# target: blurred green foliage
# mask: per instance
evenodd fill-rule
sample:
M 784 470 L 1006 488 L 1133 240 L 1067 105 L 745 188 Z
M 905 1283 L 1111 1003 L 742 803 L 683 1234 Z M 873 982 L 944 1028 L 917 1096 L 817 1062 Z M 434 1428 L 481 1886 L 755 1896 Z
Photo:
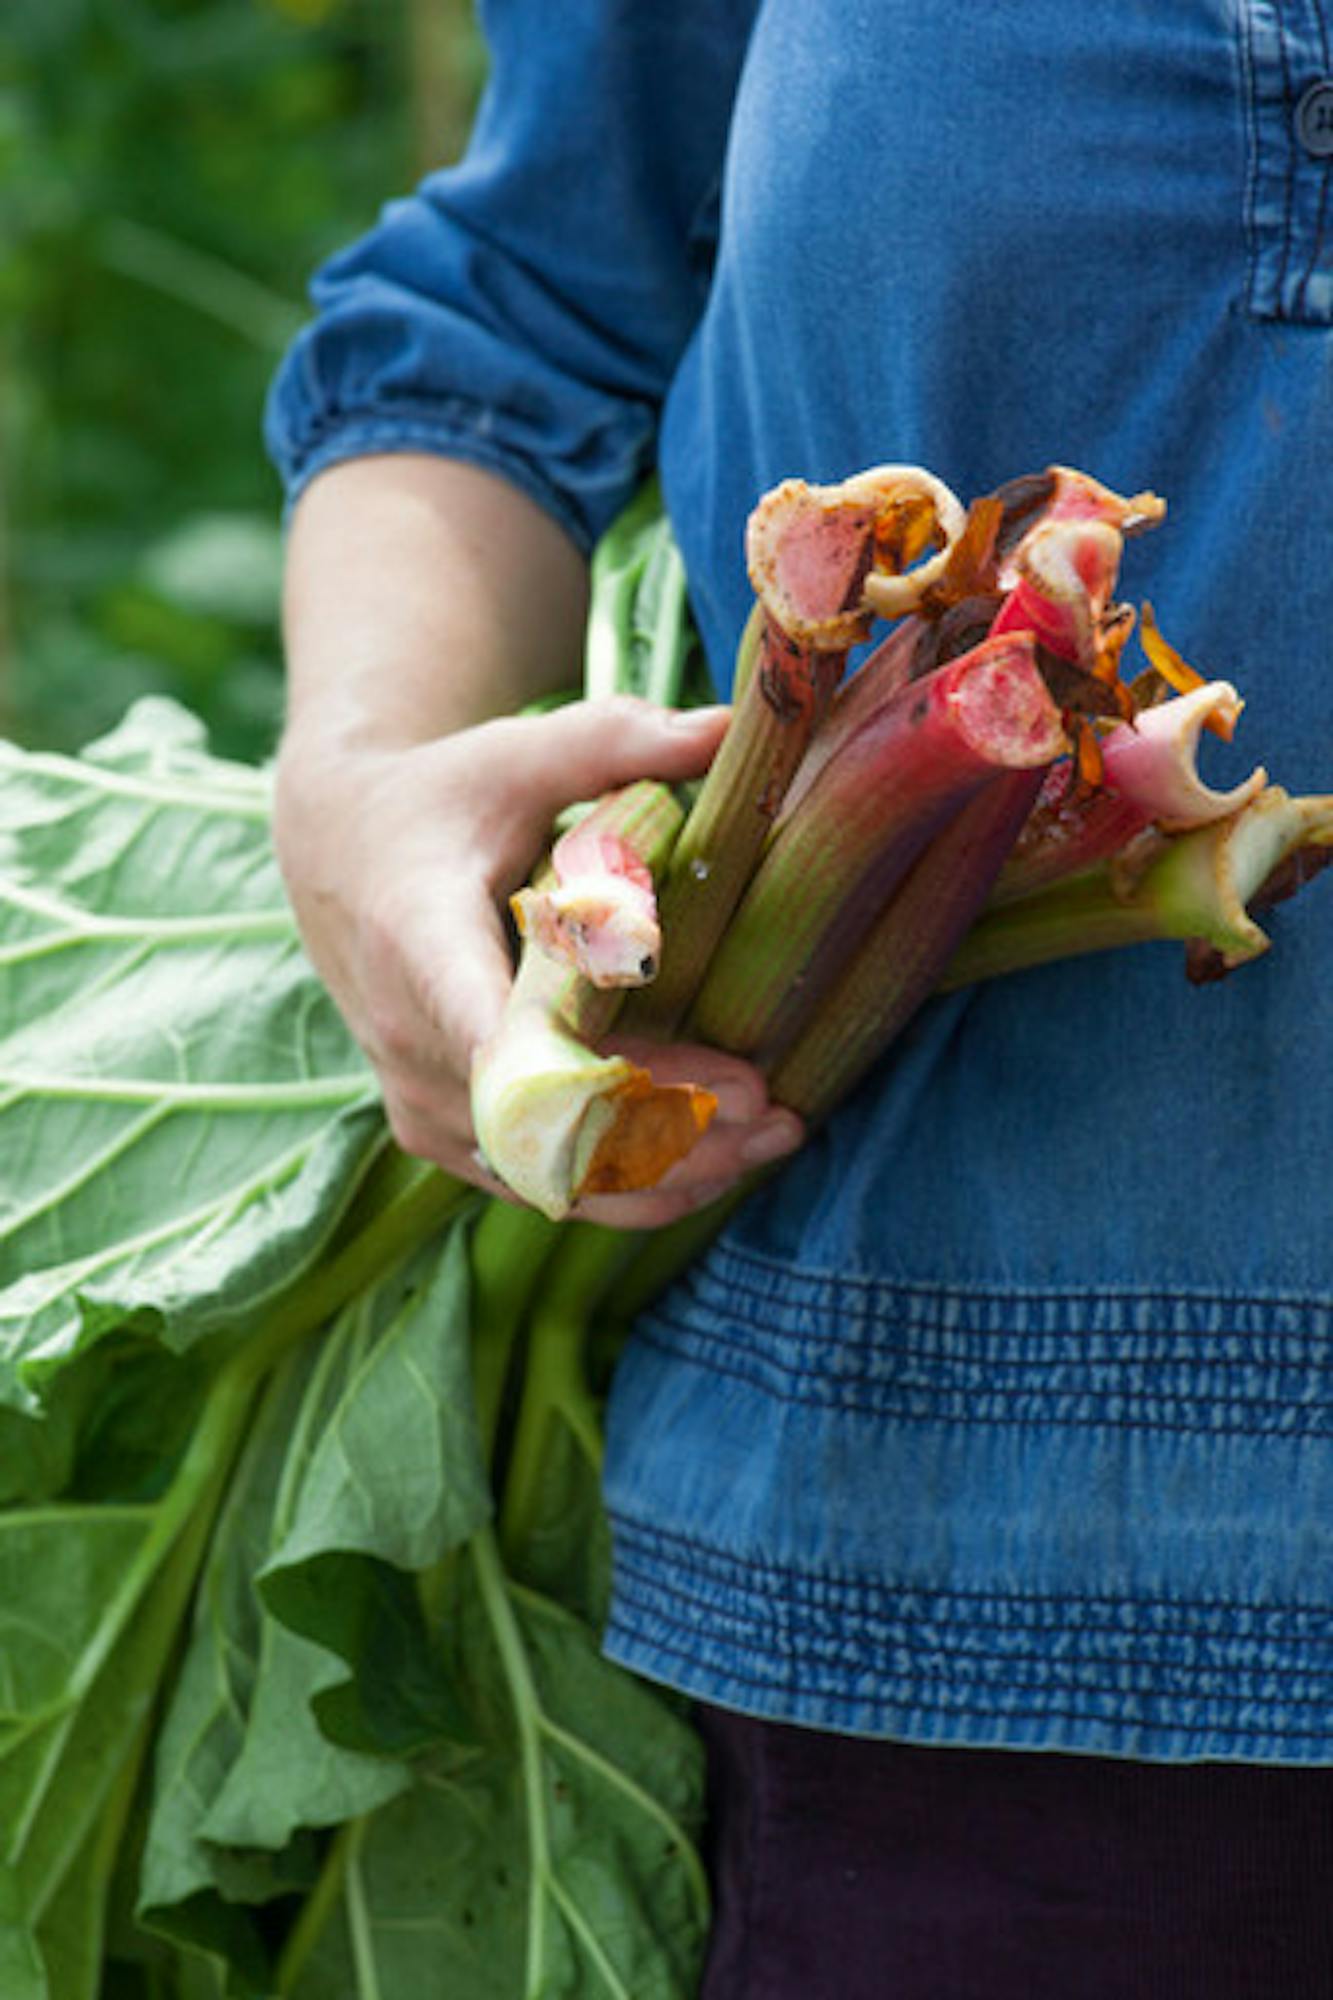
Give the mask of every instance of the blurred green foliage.
M 304 314 L 304 287 L 316 262 L 371 222 L 381 202 L 461 147 L 482 64 L 467 0 L 18 0 L 0 8 L 0 731 L 31 744 L 73 748 L 110 724 L 139 692 L 171 692 L 204 717 L 221 752 L 262 757 L 273 745 L 281 698 L 276 618 L 280 495 L 260 442 L 261 403 L 277 357 Z

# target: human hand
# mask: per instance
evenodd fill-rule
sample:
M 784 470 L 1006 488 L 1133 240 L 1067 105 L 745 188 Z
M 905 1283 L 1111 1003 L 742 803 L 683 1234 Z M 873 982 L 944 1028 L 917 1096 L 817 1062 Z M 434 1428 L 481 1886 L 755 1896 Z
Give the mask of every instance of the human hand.
M 726 710 L 669 711 L 629 697 L 572 705 L 540 717 L 508 717 L 425 742 L 335 743 L 294 729 L 278 759 L 275 830 L 279 860 L 308 953 L 379 1076 L 392 1132 L 402 1148 L 498 1195 L 509 1195 L 478 1160 L 468 1103 L 472 1052 L 494 1033 L 513 978 L 502 912 L 510 892 L 525 881 L 562 807 L 646 776 L 679 781 L 705 769 L 725 729 Z M 707 1133 L 655 1190 L 589 1199 L 574 1213 L 611 1226 L 642 1228 L 665 1224 L 727 1192 L 745 1172 L 799 1144 L 800 1120 L 769 1104 L 763 1079 L 751 1065 L 721 1052 L 693 1046 L 613 1042 L 664 1082 L 690 1080 L 715 1092 L 719 1109 Z

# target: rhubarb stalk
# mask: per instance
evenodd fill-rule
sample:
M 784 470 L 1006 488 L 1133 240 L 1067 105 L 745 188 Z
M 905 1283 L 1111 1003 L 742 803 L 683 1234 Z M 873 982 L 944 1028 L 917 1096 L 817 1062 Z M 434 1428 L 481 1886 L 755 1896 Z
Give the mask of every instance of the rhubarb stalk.
M 554 1220 L 563 1217 L 581 1195 L 627 1191 L 651 1186 L 691 1148 L 711 1119 L 716 1101 L 712 1093 L 691 1085 L 656 1085 L 647 1072 L 621 1055 L 601 1055 L 591 1046 L 609 1030 L 623 995 L 614 985 L 596 985 L 561 954 L 551 954 L 528 934 L 499 1030 L 473 1061 L 471 1113 L 480 1151 L 488 1166 L 518 1195 Z M 618 857 L 623 846 L 632 850 L 643 870 L 661 867 L 681 821 L 681 809 L 665 787 L 644 783 L 603 799 L 578 829 L 577 852 L 589 859 L 604 841 Z
M 771 1066 L 794 1041 L 918 855 L 956 809 L 988 779 L 1005 770 L 1042 770 L 1066 746 L 1059 716 L 1034 663 L 1032 638 L 1025 634 L 995 639 L 900 690 L 845 743 L 774 837 L 717 952 L 691 1018 L 691 1029 L 703 1039 Z
M 689 815 L 660 891 L 664 954 L 658 978 L 627 1006 L 622 1023 L 631 1032 L 664 1038 L 680 1027 L 755 866 L 794 774 L 843 670 L 848 651 L 867 634 L 873 617 L 864 597 L 867 578 L 911 563 L 932 543 L 947 550 L 964 521 L 961 506 L 941 483 L 914 467 L 887 466 L 862 473 L 836 487 L 819 488 L 791 479 L 763 497 L 747 523 L 747 564 L 763 613 L 748 622 L 742 645 L 755 654 L 737 667 L 739 694 L 731 725 Z M 914 578 L 930 571 L 934 558 L 918 563 Z
M 1117 724 L 1101 741 L 1102 783 L 1096 788 L 1073 787 L 1066 768 L 1054 770 L 995 885 L 992 904 L 1011 902 L 1112 856 L 1154 823 L 1166 830 L 1182 830 L 1230 815 L 1256 796 L 1268 781 L 1261 766 L 1237 786 L 1221 792 L 1205 784 L 1196 766 L 1201 733 L 1206 727 L 1229 738 L 1243 703 L 1229 682 L 1211 682 L 1139 712 L 1132 723 Z
M 1250 914 L 1249 907 L 1294 853 L 1333 845 L 1333 794 L 1291 798 L 1281 787 L 1269 785 L 1231 816 L 1174 836 L 1151 835 L 1136 854 L 1111 859 L 1020 900 L 988 911 L 972 928 L 940 978 L 941 990 L 1075 955 L 1159 939 L 1202 940 L 1216 955 L 1220 968 L 1227 971 L 1267 951 L 1270 940 Z
M 893 1043 L 935 987 L 946 964 L 976 918 L 1043 781 L 1041 772 L 1017 771 L 992 779 L 962 808 L 928 846 L 825 997 L 817 1014 L 768 1076 L 771 1096 L 812 1122 L 828 1114 Z
M 651 871 L 625 833 L 607 831 L 592 820 L 583 820 L 562 834 L 552 850 L 550 865 L 536 882 L 513 895 L 509 903 L 520 933 L 548 955 L 565 961 L 600 990 L 641 986 L 655 975 L 662 945 Z M 673 801 L 670 822 L 673 832 L 681 816 Z

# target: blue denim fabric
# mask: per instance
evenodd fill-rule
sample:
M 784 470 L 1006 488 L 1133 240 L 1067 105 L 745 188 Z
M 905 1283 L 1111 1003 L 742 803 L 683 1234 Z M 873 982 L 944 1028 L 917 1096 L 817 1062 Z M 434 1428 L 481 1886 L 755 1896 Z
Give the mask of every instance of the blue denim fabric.
M 269 396 L 268 443 L 292 496 L 322 467 L 371 451 L 437 450 L 503 473 L 549 509 L 582 547 L 589 548 L 652 465 L 662 401 L 706 299 L 727 120 L 752 7 L 743 0 L 681 0 L 667 9 L 607 0 L 563 0 L 556 15 L 520 0 L 482 0 L 479 10 L 492 57 L 489 82 L 465 160 L 386 209 L 376 230 L 319 272 L 312 291 L 322 315 L 289 355 Z
M 426 447 L 495 465 L 539 497 L 586 543 L 656 449 L 719 682 L 747 608 L 740 538 L 754 496 L 786 474 L 826 479 L 883 459 L 920 460 L 968 496 L 1055 460 L 1170 499 L 1168 524 L 1128 551 L 1122 583 L 1209 674 L 1234 676 L 1249 699 L 1236 744 L 1211 759 L 1218 783 L 1262 760 L 1292 791 L 1333 787 L 1332 167 L 1299 136 L 1296 107 L 1332 65 L 1333 12 L 1314 0 L 1039 0 L 950 9 L 887 0 L 767 0 L 757 8 L 583 3 L 548 18 L 517 4 L 493 9 L 499 64 L 475 149 L 321 278 L 321 313 L 275 387 L 271 434 L 294 488 L 322 464 L 367 449 Z M 608 1647 L 638 1670 L 751 1713 L 926 1742 L 1036 1745 L 1163 1758 L 1333 1759 L 1333 1062 L 1333 895 L 1320 884 L 1267 918 L 1272 954 L 1216 988 L 1189 989 L 1174 947 L 1034 971 L 930 1006 L 870 1084 L 736 1220 L 723 1243 L 645 1321 L 623 1362 L 610 1409 L 608 1483 L 619 1567 Z

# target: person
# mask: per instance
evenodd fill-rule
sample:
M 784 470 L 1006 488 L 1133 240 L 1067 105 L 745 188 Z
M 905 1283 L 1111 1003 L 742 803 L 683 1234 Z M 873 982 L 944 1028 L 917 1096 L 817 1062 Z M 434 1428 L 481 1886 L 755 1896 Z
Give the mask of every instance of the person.
M 562 804 L 644 773 L 679 778 L 705 766 L 722 722 L 598 705 L 525 720 L 510 711 L 575 674 L 589 547 L 653 464 L 659 468 L 720 697 L 748 604 L 742 525 L 757 495 L 788 474 L 824 482 L 885 459 L 924 463 L 966 498 L 1056 461 L 1169 499 L 1168 524 L 1129 550 L 1122 582 L 1206 672 L 1235 678 L 1249 701 L 1233 758 L 1304 792 L 1329 785 L 1333 390 L 1330 21 L 1322 4 L 908 7 L 899 0 L 570 0 L 560 9 L 482 5 L 493 68 L 470 147 L 319 274 L 316 314 L 275 381 L 268 434 L 294 500 L 287 606 L 292 695 L 277 787 L 280 855 L 310 951 L 380 1072 L 395 1133 L 405 1147 L 481 1181 L 465 1106 L 468 1056 L 493 1025 L 510 974 L 497 909 Z M 657 1193 L 587 1205 L 602 1220 L 657 1223 L 710 1198 L 760 1156 L 786 1162 L 638 1328 L 617 1374 L 608 1421 L 607 1497 L 616 1548 L 609 1654 L 695 1699 L 712 1760 L 719 1909 L 708 2000 L 1324 1995 L 1333 1990 L 1333 1274 L 1329 1246 L 1330 903 L 1319 887 L 1272 921 L 1272 954 L 1226 982 L 1194 991 L 1166 946 L 1055 966 L 932 1003 L 866 1086 L 807 1141 L 744 1063 L 689 1051 L 724 1099 L 715 1132 Z

